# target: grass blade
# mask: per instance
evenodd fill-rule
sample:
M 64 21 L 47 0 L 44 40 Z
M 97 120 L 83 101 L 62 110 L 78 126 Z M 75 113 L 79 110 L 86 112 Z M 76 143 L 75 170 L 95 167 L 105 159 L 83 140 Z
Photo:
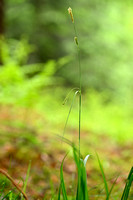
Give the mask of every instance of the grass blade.
M 89 153 L 85 158 L 83 162 L 84 162 L 84 166 L 86 167 L 86 165 L 87 161 L 90 156 Z
M 61 181 L 60 185 L 58 199 L 60 200 L 60 195 L 62 189 L 63 200 L 67 200 L 67 195 L 64 181 L 63 170 L 63 164 L 65 159 L 67 155 L 68 154 L 66 154 L 61 164 L 60 173 L 60 183 Z
M 70 91 L 65 98 L 63 102 L 63 105 L 65 105 L 72 91 L 73 92 L 75 90 L 77 90 L 78 92 L 79 88 L 74 88 L 70 90 Z
M 12 191 L 9 195 L 9 200 L 13 200 L 13 196 Z
M 107 200 L 109 200 L 109 198 L 114 187 L 118 178 L 118 176 L 113 183 L 111 188 L 106 199 Z
M 130 190 L 133 180 L 133 167 L 132 167 L 129 173 L 126 183 L 122 196 L 121 200 L 127 200 L 129 195 Z
M 29 177 L 31 166 L 31 160 L 29 163 L 27 172 L 26 177 L 24 184 L 24 189 L 23 187 L 24 194 L 26 191 L 27 184 Z M 24 200 L 23 196 L 22 199 L 23 200 Z
M 99 157 L 97 153 L 96 154 L 98 161 L 101 173 L 103 178 L 105 190 L 106 191 L 106 195 L 108 198 L 109 193 L 108 186 L 104 172 L 103 167 L 99 158 Z
M 77 156 L 77 153 L 75 147 L 73 147 L 73 149 L 74 159 L 77 167 L 78 175 L 78 180 L 77 189 L 76 200 L 87 200 L 89 199 L 87 185 L 87 181 L 86 170 L 85 166 L 84 161 Z
M 61 182 L 60 185 L 58 195 L 58 200 L 60 200 L 61 188 Z
M 26 176 L 26 179 L 25 179 L 23 191 L 26 192 L 27 183 L 29 178 L 30 171 L 31 167 L 31 162 L 30 160 L 29 164 Z
M 65 125 L 63 132 L 63 134 L 62 138 L 63 138 L 66 130 L 67 125 L 71 111 L 73 106 L 74 102 L 76 96 L 79 91 L 76 91 L 73 97 L 72 101 L 68 114 Z

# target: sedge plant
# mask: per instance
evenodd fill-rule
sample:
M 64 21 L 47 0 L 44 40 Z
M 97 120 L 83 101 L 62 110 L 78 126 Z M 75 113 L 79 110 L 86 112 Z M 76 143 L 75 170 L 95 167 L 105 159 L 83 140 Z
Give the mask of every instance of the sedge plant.
M 78 173 L 78 182 L 77 187 L 76 200 L 83 200 L 81 199 L 87 200 L 89 199 L 87 187 L 87 181 L 86 170 L 85 166 L 89 155 L 87 155 L 85 159 L 81 159 L 80 145 L 81 135 L 81 114 L 82 92 L 81 71 L 80 52 L 79 44 L 77 34 L 74 18 L 72 10 L 73 9 L 69 7 L 68 10 L 69 15 L 70 15 L 74 30 L 75 37 L 74 38 L 75 43 L 77 48 L 78 57 L 78 61 L 79 79 L 79 88 L 73 88 L 77 90 L 76 91 L 73 97 L 73 98 L 69 111 L 65 125 L 63 133 L 63 138 L 64 136 L 64 135 L 69 117 L 74 103 L 75 98 L 78 93 L 79 97 L 79 118 L 78 125 L 79 123 L 78 134 L 78 151 L 72 143 L 74 159 L 75 161 Z M 60 200 L 61 192 L 62 191 L 63 200 L 67 200 L 68 199 L 65 186 L 63 174 L 63 164 L 66 156 L 65 156 L 62 162 L 60 170 L 60 185 L 59 189 L 58 200 Z M 65 100 L 66 102 L 66 99 Z
M 77 90 L 74 94 L 65 125 L 64 129 L 63 134 L 62 140 L 71 145 L 73 149 L 73 154 L 75 163 L 77 168 L 78 178 L 77 188 L 76 197 L 72 199 L 79 200 L 89 200 L 90 198 L 88 193 L 87 182 L 86 165 L 89 155 L 86 156 L 84 160 L 81 157 L 80 145 L 81 137 L 81 115 L 82 91 L 82 87 L 81 74 L 82 76 L 81 70 L 80 53 L 80 49 L 77 34 L 72 8 L 69 7 L 68 10 L 69 15 L 70 15 L 74 30 L 75 35 L 74 39 L 77 49 L 78 57 L 79 77 L 79 88 L 76 88 L 72 89 L 65 99 L 63 104 L 65 104 L 70 93 L 74 90 Z M 79 139 L 78 150 L 73 143 L 64 138 L 64 135 L 69 117 L 74 103 L 75 98 L 78 93 L 79 95 L 79 118 L 78 125 L 79 123 L 78 132 L 78 141 Z M 109 200 L 111 196 L 112 191 L 114 187 L 118 177 L 117 177 L 113 183 L 111 188 L 109 189 L 107 180 L 106 179 L 103 167 L 99 157 L 97 153 L 96 154 L 96 155 L 101 173 L 103 180 L 105 192 L 105 200 Z M 58 195 L 58 200 L 62 199 L 64 200 L 68 200 L 69 198 L 67 194 L 63 173 L 63 167 L 64 161 L 67 155 L 68 154 L 66 154 L 61 164 L 60 173 L 60 183 Z M 133 167 L 132 167 L 128 176 L 124 190 L 122 195 L 121 200 L 127 200 L 129 196 L 129 194 L 133 180 Z M 98 194 L 98 199 L 100 200 L 100 196 Z

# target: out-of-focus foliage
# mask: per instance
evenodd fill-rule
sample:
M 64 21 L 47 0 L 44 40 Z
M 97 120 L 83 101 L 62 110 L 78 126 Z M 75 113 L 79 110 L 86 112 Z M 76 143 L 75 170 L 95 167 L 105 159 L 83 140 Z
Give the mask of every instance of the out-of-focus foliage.
M 75 55 L 75 48 L 73 40 L 74 34 L 73 27 L 67 13 L 68 6 L 72 6 L 76 25 L 81 49 L 82 67 L 83 78 L 82 83 L 84 88 L 89 87 L 98 90 L 108 90 L 110 93 L 110 97 L 125 101 L 132 98 L 132 85 L 131 81 L 133 78 L 132 68 L 133 58 L 132 54 L 133 44 L 133 25 L 132 21 L 133 15 L 133 4 L 131 0 L 126 1 L 114 0 L 105 1 L 105 0 L 98 1 L 94 0 L 86 1 L 88 0 L 77 0 L 73 2 L 67 2 L 63 0 L 56 1 L 52 0 L 37 0 L 39 1 L 23 0 L 9 0 L 5 2 L 6 4 L 6 34 L 8 37 L 19 38 L 23 35 L 27 36 L 36 47 L 36 51 L 30 58 L 30 62 L 41 61 L 46 61 L 49 59 L 55 59 L 67 55 Z M 74 58 L 71 62 L 61 69 L 57 70 L 59 76 L 63 76 L 66 80 L 67 83 L 78 86 L 78 77 L 77 62 Z
M 132 103 L 133 93 L 133 77 L 132 68 L 133 58 L 132 54 L 133 44 L 133 4 L 131 0 L 124 1 L 116 0 L 88 0 L 77 0 L 73 2 L 62 0 L 57 1 L 51 0 L 18 0 L 7 0 L 5 3 L 5 24 L 6 30 L 4 35 L 8 38 L 14 38 L 1 43 L 2 49 L 2 57 L 3 65 L 0 69 L 0 102 L 5 103 L 30 107 L 39 107 L 40 111 L 44 110 L 47 115 L 47 119 L 53 123 L 59 125 L 63 124 L 67 113 L 68 107 L 61 111 L 61 102 L 67 93 L 64 89 L 64 85 L 69 87 L 67 88 L 78 87 L 79 83 L 78 62 L 74 40 L 74 32 L 70 17 L 67 12 L 68 6 L 72 7 L 81 51 L 82 83 L 83 92 L 85 92 L 86 101 L 83 123 L 85 128 L 96 132 L 108 132 L 112 135 L 118 134 L 121 138 L 121 133 L 129 135 L 132 133 L 132 113 L 133 107 Z M 76 111 L 74 111 L 70 125 L 76 127 L 77 124 Z M 45 91 L 50 86 L 54 87 L 53 90 Z M 54 88 L 58 85 L 63 88 Z M 55 115 L 50 114 L 52 109 Z M 53 96 L 56 97 L 53 101 Z
M 37 0 L 18 0 L 20 1 L 14 0 L 7 0 L 9 1 L 5 1 L 6 7 L 6 35 L 9 37 L 14 38 L 14 37 L 18 39 L 19 38 L 23 35 L 27 36 L 30 40 L 30 41 L 36 45 L 37 49 L 37 54 L 36 54 L 32 57 L 32 61 L 36 60 L 39 61 L 46 61 L 46 60 L 60 57 L 60 55 L 64 55 L 62 51 L 63 47 L 61 42 L 60 27 L 60 22 L 64 22 L 65 14 L 64 16 L 63 9 L 61 12 L 61 6 L 60 8 L 61 3 L 63 6 L 63 1 L 57 1 L 59 2 L 45 0 L 45 1 L 41 0 L 35 1 Z
M 16 104 L 30 107 L 37 102 L 40 97 L 43 93 L 44 96 L 44 88 L 52 85 L 56 85 L 63 80 L 57 77 L 53 77 L 56 72 L 56 65 L 61 66 L 67 62 L 69 58 L 63 58 L 59 60 L 56 62 L 53 60 L 49 60 L 47 63 L 43 64 L 40 63 L 32 64 L 27 65 L 27 58 L 29 54 L 33 49 L 33 47 L 27 43 L 28 42 L 24 39 L 20 41 L 12 40 L 6 40 L 8 41 L 1 40 L 0 45 L 1 43 L 1 57 L 3 65 L 0 68 L 0 103 Z

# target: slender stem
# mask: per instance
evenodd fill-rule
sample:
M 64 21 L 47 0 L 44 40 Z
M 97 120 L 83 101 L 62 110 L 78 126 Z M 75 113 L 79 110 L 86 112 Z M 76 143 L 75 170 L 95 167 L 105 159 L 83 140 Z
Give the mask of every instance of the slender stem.
M 80 140 L 81 126 L 81 92 L 79 95 L 79 159 L 80 157 Z
M 80 50 L 78 41 L 77 37 L 77 33 L 75 23 L 73 22 L 74 29 L 75 35 L 75 39 L 77 40 L 75 40 L 77 48 L 78 57 L 78 61 L 79 73 L 79 160 L 80 158 L 80 142 L 81 128 L 81 111 L 82 97 L 81 99 L 82 95 L 82 78 L 81 74 L 82 76 L 81 69 L 80 54 Z
M 73 15 L 72 10 L 69 6 L 68 10 L 69 14 L 70 14 L 74 29 L 75 36 L 74 39 L 76 44 L 78 56 L 78 60 L 79 74 L 79 92 L 78 90 L 79 96 L 79 169 L 78 169 L 79 171 L 78 176 L 79 174 L 78 179 L 78 188 L 77 193 L 78 191 L 77 196 L 79 197 L 75 199 L 80 199 L 80 196 L 79 189 L 81 185 L 81 180 L 80 175 L 81 177 L 80 164 L 81 166 L 80 157 L 80 143 L 81 127 L 81 108 L 82 100 L 81 98 L 82 94 L 82 90 L 81 92 L 82 88 L 81 71 L 80 56 L 80 51 L 78 39 L 77 34 L 76 28 Z
M 81 95 L 81 88 L 82 90 L 81 85 L 82 85 L 81 82 L 81 71 L 80 56 L 80 50 L 78 40 L 76 28 L 74 19 L 71 7 L 68 8 L 68 13 L 70 14 L 72 22 L 74 29 L 75 36 L 74 39 L 77 47 L 78 57 L 79 72 L 79 164 L 80 162 L 80 140 L 81 126 L 81 102 L 82 104 L 81 100 L 82 102 L 81 97 L 82 93 Z
M 81 78 L 81 70 L 80 57 L 80 50 L 78 45 L 78 51 L 79 65 L 79 84 L 80 88 L 79 93 L 79 158 L 80 156 L 80 140 L 81 126 L 81 107 L 82 101 L 81 96 L 82 98 L 82 91 Z

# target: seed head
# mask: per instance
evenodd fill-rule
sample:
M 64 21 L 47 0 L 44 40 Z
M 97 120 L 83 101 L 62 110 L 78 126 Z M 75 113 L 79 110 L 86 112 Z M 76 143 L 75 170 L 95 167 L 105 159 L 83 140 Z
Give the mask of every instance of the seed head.
M 75 40 L 76 45 L 78 45 L 78 38 L 76 37 L 74 37 L 74 42 Z
M 71 17 L 72 23 L 74 23 L 74 19 L 72 11 L 72 8 L 70 6 L 68 9 L 68 13 L 69 13 Z

